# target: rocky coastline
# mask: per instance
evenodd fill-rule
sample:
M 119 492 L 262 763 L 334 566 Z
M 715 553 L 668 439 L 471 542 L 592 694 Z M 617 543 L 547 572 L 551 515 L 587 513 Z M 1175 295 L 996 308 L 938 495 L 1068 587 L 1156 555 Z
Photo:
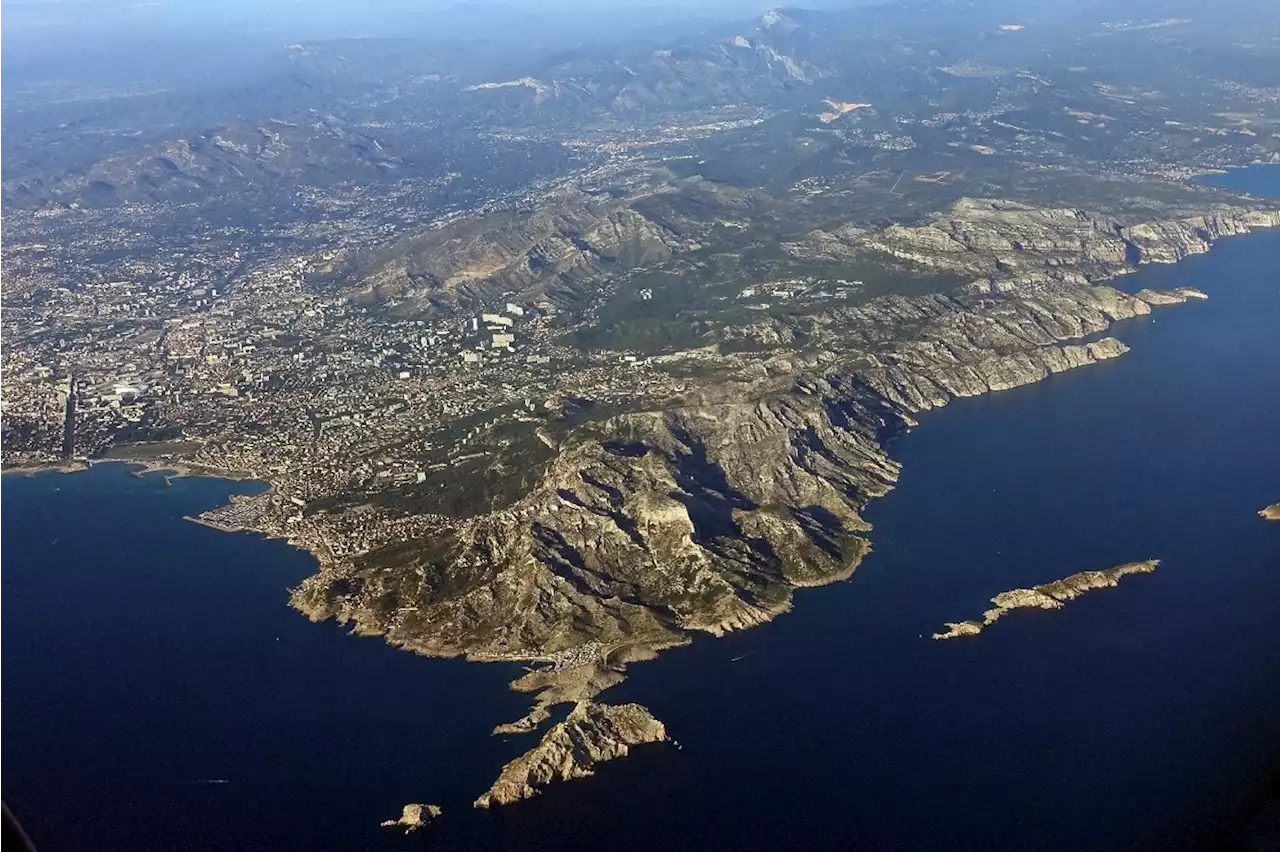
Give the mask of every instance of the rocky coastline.
M 30 464 L 9 465 L 0 470 L 0 475 L 7 476 L 32 476 L 46 472 L 53 472 L 67 474 L 79 473 L 88 470 L 91 466 L 88 462 L 71 460 L 63 462 L 46 462 Z
M 1171 262 L 1202 252 L 1220 237 L 1280 224 L 1280 211 L 1228 208 L 1204 216 L 1137 222 L 998 201 L 967 199 L 922 226 L 809 234 L 802 243 L 835 259 L 881 253 L 970 281 L 951 294 L 882 297 L 815 318 L 806 348 L 717 356 L 729 377 L 702 384 L 659 410 L 626 413 L 584 425 L 560 442 L 536 485 L 511 505 L 469 517 L 442 520 L 430 539 L 398 538 L 360 554 L 334 555 L 318 515 L 313 526 L 289 526 L 290 507 L 274 504 L 255 529 L 312 552 L 320 567 L 291 593 L 291 605 L 313 620 L 332 619 L 405 650 L 429 656 L 532 662 L 536 666 L 511 686 L 535 696 L 529 715 L 494 729 L 499 734 L 533 733 L 545 723 L 554 704 L 574 704 L 569 720 L 552 726 L 532 750 L 509 766 L 476 805 L 484 807 L 526 797 L 550 782 L 585 776 L 597 762 L 624 756 L 633 744 L 665 740 L 665 729 L 637 704 L 614 709 L 593 699 L 624 678 L 626 665 L 687 641 L 696 631 L 718 635 L 762 624 L 790 610 L 794 589 L 846 580 L 871 548 L 861 510 L 894 487 L 900 467 L 886 449 L 892 438 L 915 425 L 915 416 L 959 398 L 1017 387 L 1122 355 L 1128 347 L 1106 333 L 1113 323 L 1205 296 L 1187 287 L 1126 293 L 1101 283 L 1147 262 Z M 1154 560 L 1086 574 L 1111 579 L 1155 567 Z M 574 743 L 587 744 L 588 759 L 565 758 Z M 954 636 L 978 632 L 984 624 L 959 622 Z M 1026 606 L 1008 598 L 996 608 Z
M 1015 589 L 1003 592 L 991 598 L 992 608 L 985 611 L 981 619 L 947 623 L 945 631 L 933 634 L 933 640 L 945 640 L 976 635 L 1012 611 L 1019 609 L 1061 609 L 1067 603 L 1097 589 L 1117 587 L 1120 579 L 1130 574 L 1153 573 L 1161 562 L 1157 558 L 1144 561 L 1125 563 L 1109 569 L 1081 572 L 1058 580 L 1028 588 Z
M 789 609 L 792 589 L 846 578 L 869 548 L 859 511 L 893 486 L 899 468 L 884 450 L 884 439 L 914 424 L 914 415 L 957 398 L 1019 386 L 1124 354 L 1124 343 L 1102 334 L 1115 322 L 1204 295 L 1184 288 L 1127 294 L 1095 281 L 1124 271 L 1131 244 L 1117 230 L 1139 239 L 1146 259 L 1156 263 L 1203 251 L 1218 236 L 1278 222 L 1280 216 L 1252 212 L 1128 226 L 1070 211 L 1040 211 L 1009 203 L 966 202 L 943 223 L 853 236 L 851 245 L 889 246 L 935 267 L 984 274 L 959 295 L 881 298 L 829 317 L 831 349 L 774 354 L 745 366 L 741 379 L 702 389 L 664 410 L 622 415 L 591 426 L 561 446 L 538 487 L 512 506 L 454 524 L 426 562 L 387 568 L 372 557 L 329 566 L 296 590 L 292 603 L 313 618 L 335 617 L 418 653 L 534 659 L 592 642 L 617 648 L 660 647 L 682 642 L 691 630 L 719 633 L 760 624 Z M 421 573 L 442 572 L 458 580 L 449 595 L 427 594 Z M 389 598 L 418 601 L 415 612 L 400 619 L 373 604 Z
M 1273 521 L 1280 521 L 1280 503 L 1274 503 L 1258 511 L 1259 516 L 1266 520 Z
M 668 737 L 664 725 L 652 717 L 647 709 L 637 704 L 613 705 L 584 701 L 576 704 L 565 720 L 551 727 L 536 746 L 527 753 L 507 764 L 491 788 L 474 802 L 476 808 L 489 808 L 536 796 L 549 783 L 590 776 L 600 763 L 626 756 L 635 745 L 667 741 Z
M 139 477 L 154 473 L 165 474 L 166 479 L 197 477 L 221 479 L 232 481 L 261 481 L 269 485 L 268 477 L 249 472 L 202 465 L 185 460 L 171 459 L 159 459 L 141 454 L 122 453 L 105 457 L 6 466 L 0 470 L 0 475 L 19 476 L 31 476 L 46 472 L 69 474 L 81 473 L 97 465 L 110 464 L 119 464 L 127 466 L 131 475 Z

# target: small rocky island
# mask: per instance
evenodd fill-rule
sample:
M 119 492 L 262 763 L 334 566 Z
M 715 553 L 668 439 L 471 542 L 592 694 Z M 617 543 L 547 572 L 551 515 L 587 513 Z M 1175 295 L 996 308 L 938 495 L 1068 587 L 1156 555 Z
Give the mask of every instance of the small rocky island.
M 995 606 L 984 613 L 981 620 L 969 620 L 946 624 L 947 631 L 933 634 L 933 639 L 940 640 L 976 635 L 1012 610 L 1025 608 L 1056 609 L 1092 590 L 1117 586 L 1120 578 L 1130 574 L 1155 572 L 1160 560 L 1150 560 L 1126 563 L 1104 570 L 1082 572 L 1045 584 L 1002 592 L 990 600 Z
M 486 808 L 534 797 L 541 788 L 555 781 L 586 777 L 592 774 L 596 764 L 626 756 L 634 745 L 667 741 L 665 726 L 653 717 L 647 709 L 637 704 L 611 705 L 583 700 L 575 705 L 565 720 L 551 727 L 536 747 L 506 765 L 490 789 L 474 802 L 476 808 Z
M 381 827 L 404 827 L 406 835 L 424 827 L 441 815 L 442 810 L 439 806 L 428 804 L 413 803 L 404 805 L 401 816 L 397 819 L 381 822 Z
M 1274 503 L 1262 509 L 1258 512 L 1259 516 L 1266 520 L 1273 521 L 1280 521 L 1280 503 Z

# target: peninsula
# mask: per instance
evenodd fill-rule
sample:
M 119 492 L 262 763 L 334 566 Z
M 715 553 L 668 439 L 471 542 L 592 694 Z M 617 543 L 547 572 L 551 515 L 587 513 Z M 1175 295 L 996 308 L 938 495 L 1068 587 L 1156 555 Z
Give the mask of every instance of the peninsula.
M 849 578 L 872 546 L 864 508 L 898 481 L 892 441 L 950 400 L 1014 388 L 1124 355 L 1124 324 L 1207 297 L 1193 288 L 1124 287 L 1124 274 L 1206 252 L 1219 239 L 1280 225 L 1280 204 L 1199 183 L 1199 174 L 1280 159 L 1271 48 L 1229 15 L 1220 28 L 1128 29 L 1120 51 L 1100 8 L 1045 27 L 983 20 L 971 8 L 914 1 L 882 9 L 792 10 L 679 35 L 663 46 L 623 37 L 568 55 L 530 46 L 531 57 L 342 40 L 291 46 L 260 83 L 152 99 L 150 119 L 109 108 L 96 79 L 83 97 L 14 113 L 4 170 L 3 461 L 7 470 L 115 459 L 267 482 L 268 490 L 191 518 L 216 529 L 279 537 L 316 556 L 316 572 L 289 592 L 296 610 L 421 655 L 527 665 L 512 687 L 531 696 L 527 715 L 493 722 L 495 734 L 542 736 L 477 802 L 483 807 L 511 802 L 666 735 L 644 708 L 596 701 L 634 665 L 699 633 L 718 635 L 762 624 L 790 610 L 795 590 Z M 1051 605 L 1156 565 L 1152 560 L 1003 594 L 995 609 Z M 1163 68 L 1168 84 L 1154 90 L 1136 68 Z M 566 721 L 549 725 L 556 704 L 573 707 Z
M 1015 609 L 1061 609 L 1065 604 L 1093 590 L 1115 587 L 1124 576 L 1137 573 L 1153 573 L 1161 560 L 1150 559 L 1144 561 L 1125 563 L 1109 569 L 1082 572 L 1045 584 L 1002 592 L 991 599 L 994 607 L 984 612 L 981 620 L 970 620 L 946 624 L 947 631 L 933 634 L 934 640 L 944 640 L 976 635 Z

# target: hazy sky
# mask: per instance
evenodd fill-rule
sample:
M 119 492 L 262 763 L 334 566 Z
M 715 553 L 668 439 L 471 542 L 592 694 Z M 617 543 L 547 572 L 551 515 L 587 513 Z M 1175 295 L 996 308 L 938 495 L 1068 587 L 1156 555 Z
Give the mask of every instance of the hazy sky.
M 779 2 L 771 0 L 4 0 L 2 39 L 6 85 L 57 79 L 89 79 L 104 75 L 152 79 L 176 73 L 232 73 L 290 42 L 345 37 L 386 37 L 487 39 L 492 44 L 579 43 L 626 35 L 662 35 L 695 22 L 754 17 Z M 869 0 L 800 0 L 809 8 Z
M 689 3 L 672 0 L 443 0 L 5 0 L 4 5 L 4 37 L 24 37 L 42 31 L 111 32 L 133 28 L 183 30 L 201 27 L 297 33 L 299 38 L 386 34 L 403 26 L 430 28 L 433 21 L 450 28 L 465 24 L 479 27 L 501 15 L 561 17 L 568 15 L 600 16 L 646 8 L 663 15 L 701 16 L 752 15 L 769 7 L 769 0 L 698 0 Z M 808 5 L 828 5 L 832 0 L 819 0 Z

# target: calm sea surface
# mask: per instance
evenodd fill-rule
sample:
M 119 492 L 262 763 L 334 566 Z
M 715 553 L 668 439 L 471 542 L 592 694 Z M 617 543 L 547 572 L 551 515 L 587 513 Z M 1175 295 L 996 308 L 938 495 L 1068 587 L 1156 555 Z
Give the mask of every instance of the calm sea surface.
M 875 552 L 846 584 L 801 592 L 794 612 L 769 625 L 721 640 L 705 639 L 633 668 L 629 681 L 605 697 L 648 704 L 684 747 L 652 746 L 528 803 L 485 814 L 468 804 L 527 743 L 487 736 L 493 724 L 520 716 L 526 702 L 504 688 L 513 668 L 422 659 L 305 619 L 286 607 L 287 589 L 312 571 L 311 559 L 279 542 L 219 533 L 180 519 L 261 486 L 133 475 L 120 466 L 3 479 L 3 796 L 43 850 L 355 850 L 426 846 L 440 850 L 529 849 L 1189 850 L 1207 848 L 1238 827 L 1280 752 L 1280 532 L 1254 513 L 1280 497 L 1280 232 L 1225 240 L 1211 254 L 1120 279 L 1123 289 L 1193 285 L 1211 300 L 1163 309 L 1113 329 L 1134 351 L 1120 359 L 933 412 L 892 450 L 905 466 L 900 487 L 869 509 Z M 1165 560 L 1159 569 L 1050 613 L 1015 613 L 975 639 L 936 643 L 927 637 L 945 621 L 977 616 L 996 592 L 1150 556 Z M 420 840 L 402 841 L 376 827 L 408 800 L 442 803 L 446 817 Z M 1234 188 L 1280 196 L 1280 169 L 1263 167 L 1225 177 Z

